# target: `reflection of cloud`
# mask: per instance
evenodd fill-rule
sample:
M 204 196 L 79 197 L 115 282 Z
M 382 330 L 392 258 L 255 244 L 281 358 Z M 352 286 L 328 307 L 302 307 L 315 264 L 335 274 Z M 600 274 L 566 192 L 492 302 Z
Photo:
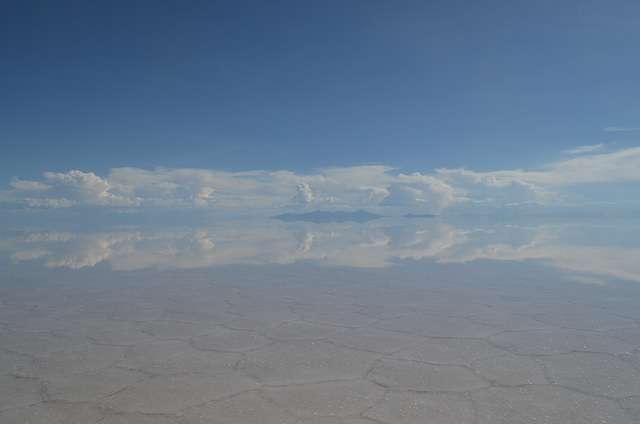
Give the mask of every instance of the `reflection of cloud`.
M 603 286 L 606 285 L 604 281 L 600 278 L 584 276 L 580 275 L 573 275 L 567 279 L 571 280 L 584 284 Z
M 491 220 L 410 220 L 399 218 L 378 220 L 365 224 L 343 223 L 275 223 L 267 220 L 226 223 L 217 227 L 152 230 L 119 230 L 101 233 L 27 232 L 21 240 L 5 240 L 2 244 L 12 255 L 13 262 L 40 260 L 48 267 L 83 268 L 106 262 L 115 270 L 132 270 L 152 267 L 185 269 L 234 264 L 288 264 L 300 261 L 314 261 L 329 266 L 388 267 L 404 259 L 420 260 L 430 258 L 440 263 L 464 263 L 481 259 L 508 261 L 536 260 L 573 273 L 570 279 L 595 284 L 612 277 L 640 282 L 640 250 L 637 246 L 599 245 L 597 238 L 575 239 L 576 235 L 590 232 L 585 223 L 523 221 L 518 225 Z M 611 226 L 606 228 L 607 237 L 615 240 L 615 233 L 630 240 L 639 229 L 623 227 L 620 231 Z
M 189 268 L 233 264 L 284 264 L 304 260 L 314 260 L 333 266 L 382 267 L 391 265 L 395 259 L 409 257 L 417 258 L 431 255 L 451 244 L 451 237 L 446 226 L 432 222 L 428 231 L 414 229 L 394 230 L 395 227 L 341 223 L 314 224 L 306 223 L 287 224 L 287 230 L 268 221 L 253 222 L 251 226 L 244 222 L 213 228 L 136 231 L 116 231 L 109 233 L 79 233 L 72 236 L 68 233 L 31 233 L 26 235 L 22 244 L 14 247 L 13 262 L 37 259 L 42 259 L 46 267 L 68 267 L 74 269 L 93 266 L 106 260 L 116 270 L 131 270 L 151 267 L 164 268 Z M 413 238 L 407 238 L 407 234 L 414 234 Z
M 491 234 L 475 233 L 475 240 L 470 238 L 467 243 L 438 256 L 438 261 L 442 263 L 464 263 L 484 259 L 507 261 L 541 260 L 555 267 L 583 274 L 575 278 L 576 282 L 580 279 L 589 280 L 593 284 L 603 276 L 619 278 L 634 281 L 640 281 L 640 264 L 637 260 L 640 255 L 640 248 L 614 245 L 601 246 L 599 238 L 595 237 L 589 240 L 593 245 L 564 241 L 562 237 L 587 232 L 588 228 L 582 224 L 573 226 L 568 224 L 558 225 L 554 228 L 545 224 L 532 227 L 504 228 Z M 614 225 L 606 236 L 611 240 L 615 240 Z M 621 231 L 622 235 L 629 230 L 631 234 L 638 232 L 638 228 L 629 228 Z
M 77 269 L 85 267 L 91 267 L 101 262 L 112 258 L 115 252 L 122 252 L 126 250 L 126 246 L 134 240 L 139 240 L 141 235 L 137 232 L 113 232 L 115 233 L 97 234 L 88 234 L 68 239 L 65 243 L 56 245 L 55 253 L 44 257 L 46 267 L 67 267 L 73 269 Z
M 634 281 L 640 281 L 640 266 L 637 262 L 640 257 L 640 249 L 627 249 L 612 247 L 590 247 L 559 245 L 558 246 L 536 245 L 525 245 L 517 246 L 502 244 L 492 244 L 470 252 L 466 256 L 443 259 L 440 262 L 458 262 L 462 263 L 482 259 L 517 261 L 536 259 L 545 260 L 560 268 L 586 274 L 604 275 Z
M 298 243 L 297 248 L 304 252 L 308 252 L 312 246 L 315 236 L 311 231 L 297 232 L 296 238 L 298 239 Z
M 12 254 L 11 257 L 12 262 L 17 263 L 28 260 L 32 260 L 42 258 L 53 254 L 53 252 L 48 250 L 42 249 L 27 249 L 25 250 L 19 250 Z

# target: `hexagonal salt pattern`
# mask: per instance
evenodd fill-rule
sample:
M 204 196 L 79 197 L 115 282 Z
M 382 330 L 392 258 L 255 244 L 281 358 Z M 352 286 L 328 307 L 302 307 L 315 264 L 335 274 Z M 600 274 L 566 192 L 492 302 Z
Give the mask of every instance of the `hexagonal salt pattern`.
M 251 423 L 270 424 L 359 424 L 454 423 L 458 424 L 587 423 L 630 424 L 640 422 L 640 329 L 636 305 L 640 303 L 640 289 L 625 285 L 623 297 L 602 288 L 537 280 L 535 270 L 527 271 L 527 279 L 520 279 L 512 266 L 505 275 L 518 281 L 491 281 L 501 275 L 499 267 L 466 265 L 461 274 L 441 274 L 432 282 L 428 263 L 385 270 L 358 270 L 294 267 L 222 267 L 209 271 L 183 271 L 169 275 L 154 271 L 102 275 L 58 270 L 55 282 L 42 273 L 0 281 L 0 423 L 158 424 Z

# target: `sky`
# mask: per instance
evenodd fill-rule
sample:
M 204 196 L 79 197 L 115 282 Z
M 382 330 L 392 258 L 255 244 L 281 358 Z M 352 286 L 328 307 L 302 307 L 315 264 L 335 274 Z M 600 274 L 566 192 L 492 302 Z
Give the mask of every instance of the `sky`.
M 169 210 L 205 210 L 215 214 L 263 215 L 319 209 L 350 210 L 364 209 L 384 214 L 429 213 L 448 215 L 589 214 L 640 214 L 640 3 L 634 0 L 494 1 L 247 1 L 35 1 L 2 3 L 0 14 L 0 213 L 91 210 L 126 212 Z

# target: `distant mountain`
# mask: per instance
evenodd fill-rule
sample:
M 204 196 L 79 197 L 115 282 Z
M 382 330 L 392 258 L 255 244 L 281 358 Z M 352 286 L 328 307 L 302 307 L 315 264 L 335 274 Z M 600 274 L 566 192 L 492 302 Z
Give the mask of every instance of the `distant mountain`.
M 432 218 L 437 216 L 438 215 L 428 214 L 424 214 L 418 215 L 410 213 L 410 214 L 403 215 L 404 218 L 412 219 L 415 218 Z
M 300 221 L 304 221 L 317 223 L 334 222 L 349 222 L 349 221 L 361 223 L 380 218 L 384 216 L 360 210 L 353 212 L 336 211 L 336 212 L 318 210 L 313 212 L 303 213 L 286 213 L 271 217 L 272 218 L 287 222 Z

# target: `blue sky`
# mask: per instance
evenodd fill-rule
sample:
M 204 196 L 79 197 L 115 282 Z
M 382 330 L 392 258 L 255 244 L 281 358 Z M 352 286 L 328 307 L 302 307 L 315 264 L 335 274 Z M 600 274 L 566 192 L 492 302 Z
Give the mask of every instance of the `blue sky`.
M 376 1 L 89 1 L 4 2 L 0 16 L 0 140 L 0 200 L 5 208 L 58 208 L 86 205 L 122 208 L 199 207 L 251 209 L 269 212 L 299 208 L 383 209 L 393 207 L 428 213 L 520 213 L 578 209 L 595 212 L 640 212 L 638 188 L 640 161 L 640 4 L 636 1 Z

